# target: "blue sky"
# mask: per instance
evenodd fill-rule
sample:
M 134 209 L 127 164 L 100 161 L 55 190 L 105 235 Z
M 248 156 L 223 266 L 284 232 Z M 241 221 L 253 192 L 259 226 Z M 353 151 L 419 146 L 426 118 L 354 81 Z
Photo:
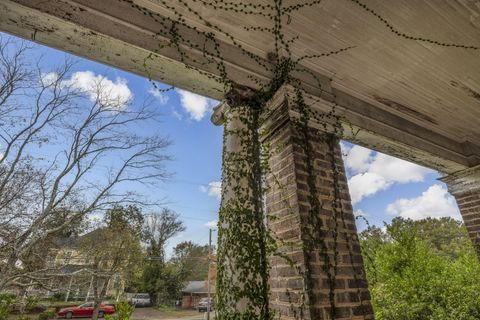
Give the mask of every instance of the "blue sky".
M 170 181 L 158 187 L 143 190 L 150 198 L 165 199 L 165 205 L 179 213 L 186 225 L 187 230 L 171 240 L 167 252 L 178 242 L 189 240 L 202 244 L 208 242 L 208 223 L 216 219 L 219 203 L 221 168 L 222 128 L 214 126 L 210 121 L 211 110 L 216 102 L 185 91 L 176 89 L 163 93 L 154 90 L 152 84 L 144 78 L 91 61 L 77 57 L 73 72 L 78 76 L 74 79 L 87 83 L 94 77 L 105 77 L 110 80 L 113 91 L 121 95 L 133 95 L 134 102 L 139 102 L 145 98 L 151 98 L 162 114 L 160 123 L 152 123 L 149 127 L 141 128 L 147 132 L 155 131 L 171 138 L 173 143 L 168 149 L 168 154 L 174 158 L 167 165 L 167 170 L 175 174 Z M 439 174 L 434 171 L 379 153 L 342 141 L 343 151 L 355 213 L 366 217 L 371 224 L 382 226 L 384 221 L 390 221 L 395 215 L 416 219 L 427 217 L 451 216 L 459 219 L 459 213 L 454 200 L 447 192 L 445 185 L 437 180 Z M 34 50 L 35 54 L 42 55 L 44 66 L 51 67 L 63 60 L 67 54 L 53 49 L 37 45 Z M 360 219 L 357 224 L 361 231 L 366 225 Z

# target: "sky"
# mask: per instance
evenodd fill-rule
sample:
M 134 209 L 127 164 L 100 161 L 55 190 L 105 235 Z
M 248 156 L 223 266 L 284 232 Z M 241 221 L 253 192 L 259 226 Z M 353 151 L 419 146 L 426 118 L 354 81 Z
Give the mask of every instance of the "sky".
M 201 244 L 207 244 L 209 228 L 214 226 L 217 218 L 221 190 L 220 181 L 221 176 L 222 128 L 214 126 L 210 121 L 212 109 L 218 102 L 180 89 L 160 92 L 145 78 L 82 58 L 74 57 L 76 63 L 70 80 L 76 84 L 77 88 L 88 92 L 90 86 L 95 80 L 102 79 L 109 89 L 109 93 L 119 99 L 134 99 L 134 104 L 139 103 L 146 98 L 151 98 L 162 114 L 160 123 L 155 122 L 142 129 L 148 132 L 157 132 L 170 138 L 173 142 L 166 152 L 174 159 L 167 163 L 167 170 L 173 174 L 171 179 L 158 187 L 141 190 L 153 199 L 161 199 L 167 207 L 177 212 L 185 223 L 186 230 L 169 241 L 166 255 L 171 253 L 173 246 L 180 242 L 189 240 Z M 414 219 L 446 216 L 460 219 L 460 215 L 454 199 L 447 191 L 445 184 L 437 180 L 440 175 L 435 171 L 380 153 L 343 141 L 342 148 L 352 201 L 355 215 L 364 216 L 370 224 L 380 226 L 398 216 Z M 53 68 L 59 61 L 72 56 L 60 51 L 35 44 L 34 51 L 36 56 L 43 56 L 43 63 L 46 68 Z M 365 222 L 361 219 L 357 219 L 357 226 L 359 230 L 365 229 Z M 169 86 L 160 84 L 164 89 Z

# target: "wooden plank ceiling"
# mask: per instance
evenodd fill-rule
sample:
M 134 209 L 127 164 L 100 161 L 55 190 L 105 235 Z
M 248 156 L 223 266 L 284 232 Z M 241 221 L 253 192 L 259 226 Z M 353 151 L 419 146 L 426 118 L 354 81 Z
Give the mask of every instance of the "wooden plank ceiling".
M 364 2 L 399 32 L 414 37 L 421 37 L 442 43 L 475 46 L 477 50 L 453 47 L 446 47 L 426 42 L 411 40 L 396 35 L 380 19 L 352 0 L 324 0 L 317 4 L 301 9 L 285 17 L 283 31 L 287 40 L 299 36 L 291 48 L 294 57 L 328 52 L 352 46 L 348 51 L 330 57 L 310 59 L 303 62 L 305 67 L 333 79 L 333 85 L 390 112 L 420 124 L 424 127 L 458 141 L 480 142 L 480 1 L 464 0 L 450 1 L 426 0 L 421 1 L 405 0 L 388 1 L 370 0 Z M 260 14 L 246 14 L 222 10 L 215 10 L 199 1 L 187 1 L 204 19 L 232 35 L 250 51 L 266 60 L 268 52 L 274 52 L 274 38 L 270 32 L 248 31 L 243 27 L 255 26 L 272 27 L 272 20 Z M 205 31 L 217 32 L 187 10 L 180 2 L 174 6 L 190 23 Z M 156 12 L 174 17 L 160 0 L 141 0 L 136 3 Z M 309 1 L 283 1 L 284 7 Z M 251 1 L 246 3 L 272 5 L 272 1 Z M 267 8 L 262 12 L 274 14 L 273 10 Z
M 291 45 L 292 56 L 296 58 L 349 48 L 341 53 L 325 57 L 302 60 L 302 65 L 309 73 L 299 72 L 298 76 L 313 95 L 324 96 L 323 91 L 318 92 L 317 79 L 328 94 L 336 95 L 350 111 L 384 124 L 429 143 L 432 153 L 440 155 L 440 149 L 448 153 L 445 157 L 465 167 L 477 165 L 480 161 L 480 0 L 397 0 L 393 1 L 377 0 L 283 0 L 282 7 L 305 5 L 282 16 L 282 33 L 286 40 L 295 39 Z M 269 66 L 269 53 L 275 52 L 275 39 L 271 32 L 259 30 L 252 31 L 251 27 L 272 28 L 275 12 L 274 1 L 164 0 L 2 0 L 37 10 L 173 60 L 185 62 L 215 76 L 220 73 L 213 65 L 199 63 L 192 58 L 202 61 L 202 53 L 188 45 L 185 41 L 212 49 L 212 45 L 192 29 L 176 25 L 182 37 L 178 43 L 189 53 L 186 61 L 172 46 L 158 50 L 162 44 L 169 43 L 168 17 L 176 21 L 181 13 L 184 24 L 215 35 L 229 76 L 235 82 L 255 87 L 254 79 L 264 80 L 271 77 L 271 73 L 239 49 L 238 45 Z M 40 41 L 75 53 L 93 58 L 139 73 L 128 61 L 102 58 L 92 45 L 91 53 L 74 46 L 76 41 L 87 47 L 92 35 L 85 33 L 73 39 L 70 34 L 63 40 L 50 40 L 54 35 L 36 36 Z M 207 89 L 201 87 L 202 81 L 176 82 L 176 78 L 165 74 L 158 79 L 217 98 L 221 97 L 221 90 L 210 83 Z M 8 31 L 22 35 L 14 22 L 0 19 L 0 26 Z M 23 22 L 21 29 L 37 22 Z M 363 128 L 374 131 L 369 122 Z M 222 7 L 241 9 L 236 12 Z M 448 171 L 454 171 L 460 167 L 451 167 Z M 62 31 L 67 34 L 67 25 Z

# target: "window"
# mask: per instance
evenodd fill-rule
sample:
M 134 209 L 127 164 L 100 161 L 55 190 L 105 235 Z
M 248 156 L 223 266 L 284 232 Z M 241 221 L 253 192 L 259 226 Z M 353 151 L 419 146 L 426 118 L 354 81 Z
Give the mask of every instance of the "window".
M 66 253 L 65 251 L 64 258 L 64 264 L 68 264 L 70 261 L 72 256 L 72 252 L 71 251 L 67 251 Z

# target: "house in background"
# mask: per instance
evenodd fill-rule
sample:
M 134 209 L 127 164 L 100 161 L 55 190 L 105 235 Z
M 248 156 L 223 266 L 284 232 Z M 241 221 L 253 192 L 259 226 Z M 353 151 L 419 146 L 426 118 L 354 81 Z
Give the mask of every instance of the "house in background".
M 80 248 L 83 238 L 89 234 L 77 237 L 61 237 L 53 239 L 51 248 L 49 250 L 49 257 L 47 261 L 47 267 L 52 270 L 56 270 L 56 275 L 50 282 L 49 287 L 55 289 L 47 294 L 52 295 L 56 292 L 64 293 L 65 301 L 70 300 L 87 300 L 91 299 L 93 294 L 92 281 L 92 259 L 81 252 Z M 123 293 L 124 289 L 125 283 L 121 274 L 115 274 L 110 277 L 107 286 L 107 296 L 117 298 Z M 100 232 L 98 229 L 91 232 Z
M 182 309 L 192 309 L 196 308 L 200 299 L 208 297 L 208 290 L 207 281 L 189 281 L 182 291 L 182 295 L 181 304 Z M 212 282 L 210 290 L 212 298 L 215 294 L 215 286 Z

